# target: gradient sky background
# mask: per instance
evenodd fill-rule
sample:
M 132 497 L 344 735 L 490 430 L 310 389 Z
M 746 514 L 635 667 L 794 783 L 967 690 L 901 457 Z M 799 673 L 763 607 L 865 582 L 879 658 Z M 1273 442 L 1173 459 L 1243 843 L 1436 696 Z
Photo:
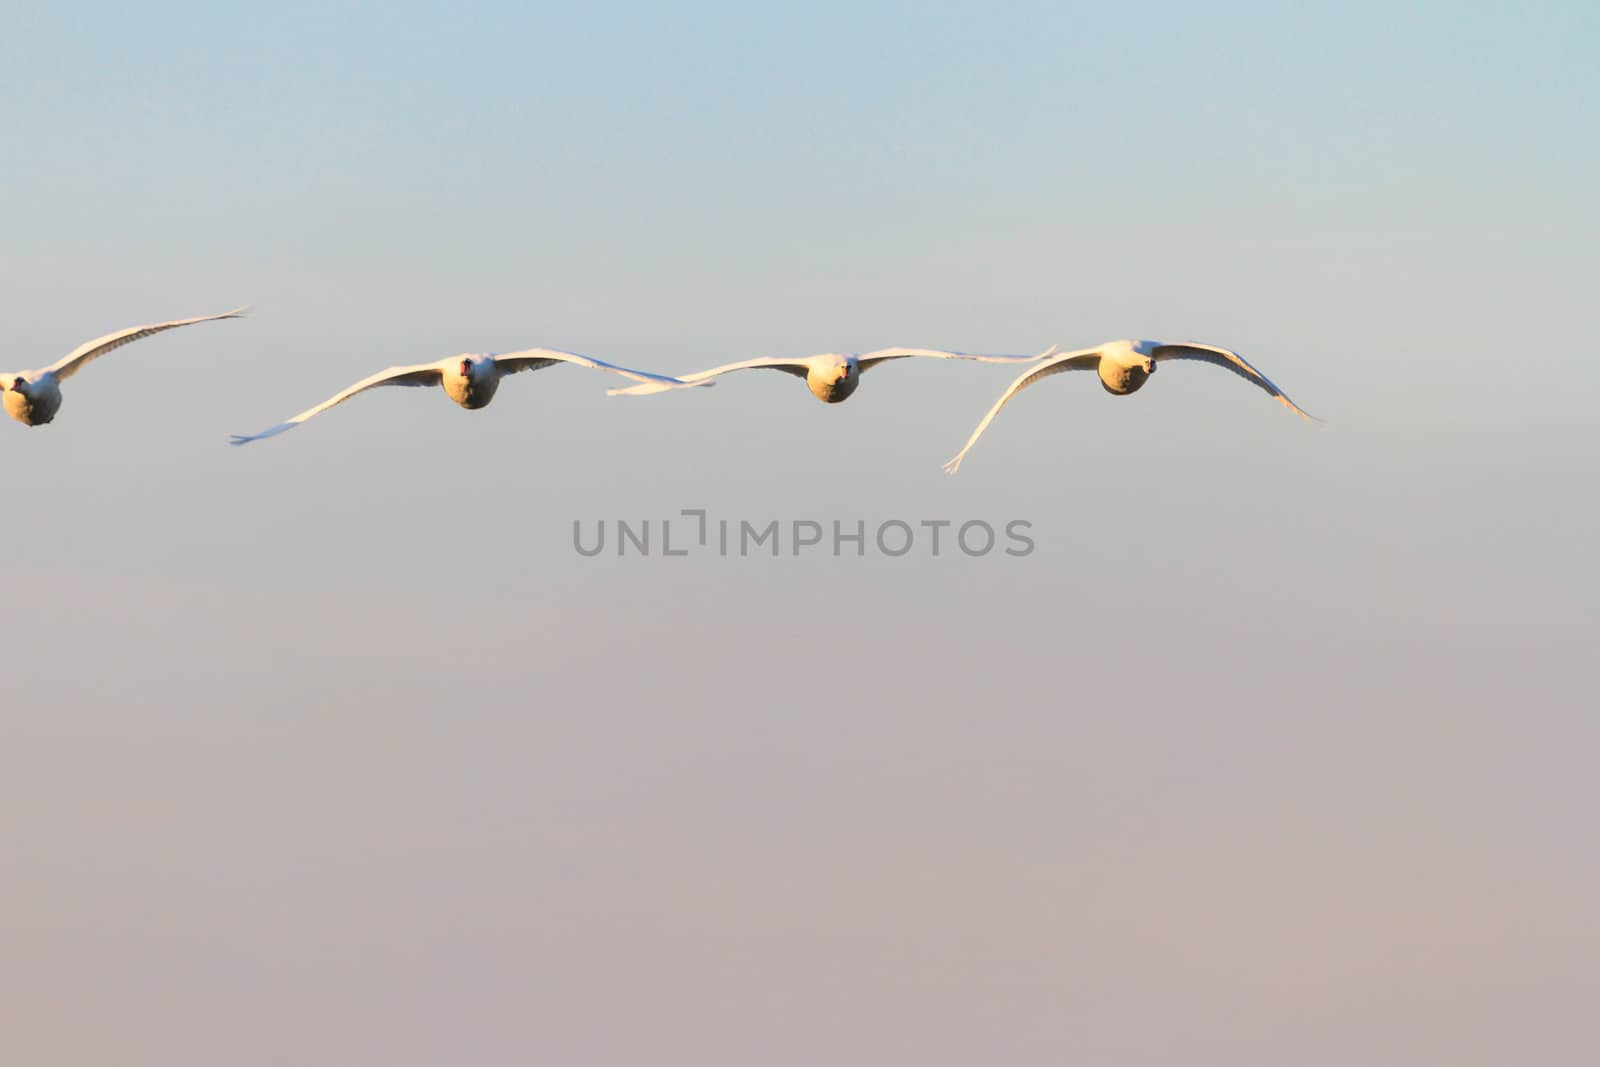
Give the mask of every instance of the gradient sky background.
M 0 1060 L 39 1067 L 317 1063 L 1248 1064 L 1594 1062 L 1600 978 L 1596 630 L 1596 278 L 1600 276 L 1600 17 L 1594 5 L 1069 5 L 1046 4 L 568 5 L 53 5 L 9 1 L 0 12 L 0 368 L 38 367 L 111 328 L 254 303 L 253 316 L 141 341 L 74 379 L 52 427 L 0 426 L 5 609 L 0 635 Z M 875 371 L 846 405 L 820 406 L 793 378 L 749 373 L 690 394 L 608 400 L 606 377 L 566 367 L 511 379 L 488 410 L 467 414 L 434 390 L 374 393 L 268 444 L 226 447 L 386 365 L 549 344 L 667 373 L 748 357 L 911 344 L 1012 352 L 1130 335 L 1236 345 L 1327 424 L 1309 426 L 1215 367 L 1171 365 L 1138 397 L 1111 398 L 1083 376 L 1054 377 L 1009 407 L 953 480 L 939 472 L 1012 372 L 919 360 Z M 688 506 L 733 519 L 1032 521 L 1032 557 L 578 558 L 572 520 L 665 518 Z

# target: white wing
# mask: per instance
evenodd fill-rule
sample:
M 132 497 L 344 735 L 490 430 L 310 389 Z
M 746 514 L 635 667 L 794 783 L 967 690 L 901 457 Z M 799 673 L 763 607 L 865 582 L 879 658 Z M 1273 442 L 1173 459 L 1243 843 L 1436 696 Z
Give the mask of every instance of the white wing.
M 128 343 L 171 329 L 203 322 L 242 317 L 248 308 L 243 307 L 224 313 L 133 327 L 107 335 L 82 345 L 46 370 L 60 380 L 65 380 L 94 360 Z
M 862 373 L 886 361 L 910 357 L 924 357 L 944 359 L 960 359 L 994 363 L 1026 363 L 1047 358 L 1055 353 L 1057 346 L 1052 346 L 1043 353 L 1031 356 L 1001 356 L 974 354 L 915 348 L 889 348 L 859 355 L 856 360 Z
M 356 383 L 324 402 L 264 431 L 251 435 L 232 435 L 230 442 L 234 445 L 241 445 L 282 433 L 368 389 L 384 386 L 406 386 L 415 387 L 441 384 L 446 365 L 453 361 L 454 357 L 431 364 L 390 368 Z
M 1185 359 L 1203 361 L 1229 370 L 1262 389 L 1296 413 L 1309 420 L 1316 420 L 1297 405 L 1270 380 L 1235 352 L 1224 348 L 1194 343 L 1157 344 L 1152 350 L 1152 357 L 1159 362 L 1174 359 Z
M 1100 356 L 1098 350 L 1091 349 L 1053 355 L 1043 360 L 1040 366 L 1026 371 L 1013 382 L 986 414 L 959 453 L 945 464 L 946 473 L 955 474 L 964 457 L 1009 400 L 1022 389 L 1047 376 L 1071 370 L 1092 370 L 1098 367 Z
M 492 356 L 502 373 L 511 374 L 540 369 L 562 362 L 618 374 L 645 384 L 653 392 L 692 386 L 707 386 L 715 384 L 709 381 L 690 381 L 626 368 L 579 354 L 557 350 L 537 348 Z
M 746 369 L 775 369 L 803 378 L 807 377 L 810 369 L 808 361 L 801 359 L 759 358 L 729 364 L 707 370 L 684 375 L 669 381 L 690 385 L 710 384 L 709 380 L 728 372 Z M 680 386 L 651 383 L 609 390 L 607 395 L 648 395 Z

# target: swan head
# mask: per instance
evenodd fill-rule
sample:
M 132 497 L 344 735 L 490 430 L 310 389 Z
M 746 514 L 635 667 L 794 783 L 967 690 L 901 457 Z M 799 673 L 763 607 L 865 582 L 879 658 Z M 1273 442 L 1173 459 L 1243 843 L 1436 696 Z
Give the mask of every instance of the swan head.
M 473 368 L 474 360 L 469 356 L 462 356 L 459 361 L 458 372 L 464 377 L 470 377 Z
M 1118 343 L 1127 350 L 1126 361 L 1130 367 L 1140 367 L 1147 376 L 1154 373 L 1157 367 L 1153 352 L 1159 342 L 1148 340 L 1126 340 Z
M 11 383 L 6 383 L 4 387 L 19 393 L 26 393 L 26 388 L 27 384 L 26 379 L 21 376 L 15 376 Z
M 858 373 L 858 367 L 854 356 L 838 355 L 829 355 L 816 358 L 808 377 L 827 385 L 838 385 L 849 381 L 853 374 Z
M 855 356 L 844 356 L 822 377 L 841 400 L 852 392 L 859 380 L 859 365 Z
M 825 360 L 818 359 L 813 362 L 806 378 L 808 387 L 815 396 L 826 403 L 838 403 L 852 395 L 859 383 L 859 366 L 854 357 L 834 356 Z
M 1157 370 L 1157 362 L 1152 354 L 1158 342 L 1126 339 L 1103 346 L 1100 366 L 1102 379 L 1115 392 L 1133 392 Z

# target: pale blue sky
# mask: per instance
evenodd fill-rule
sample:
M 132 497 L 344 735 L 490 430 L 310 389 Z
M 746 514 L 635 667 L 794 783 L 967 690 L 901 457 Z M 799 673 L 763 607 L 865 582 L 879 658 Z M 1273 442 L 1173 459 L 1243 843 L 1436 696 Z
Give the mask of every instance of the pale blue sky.
M 254 303 L 253 316 L 140 341 L 74 379 L 52 427 L 0 425 L 6 608 L 0 627 L 0 1059 L 41 1065 L 331 1062 L 1323 1064 L 1591 1060 L 1600 939 L 1596 694 L 1595 279 L 1600 276 L 1600 18 L 1593 5 L 1167 5 L 445 6 L 122 7 L 7 3 L 0 11 L 0 370 L 40 366 L 108 329 Z M 911 361 L 875 371 L 847 404 L 823 407 L 787 376 L 751 373 L 693 393 L 611 400 L 602 376 L 564 367 L 512 379 L 481 413 L 422 390 L 375 392 L 272 442 L 229 450 L 227 433 L 261 429 L 386 365 L 546 344 L 668 373 L 741 358 L 906 344 L 1023 352 L 1130 335 L 1235 345 L 1327 424 L 1311 427 L 1215 367 L 1174 365 L 1129 399 L 1067 374 L 1011 405 L 952 480 L 939 470 L 1012 375 L 1004 368 Z M 570 548 L 572 520 L 663 518 L 691 506 L 733 519 L 1029 519 L 1039 550 L 1028 558 L 581 559 Z

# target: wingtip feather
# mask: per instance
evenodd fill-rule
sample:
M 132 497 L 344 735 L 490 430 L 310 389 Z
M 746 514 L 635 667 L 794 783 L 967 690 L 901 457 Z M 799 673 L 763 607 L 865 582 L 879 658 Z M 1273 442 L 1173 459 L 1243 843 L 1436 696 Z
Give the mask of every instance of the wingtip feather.
M 1299 415 L 1304 419 L 1311 422 L 1319 424 L 1324 424 L 1326 420 L 1313 415 L 1306 411 L 1290 400 L 1284 395 L 1280 393 L 1275 396 L 1286 408 Z
M 236 434 L 230 435 L 230 445 L 239 446 L 275 436 L 293 428 L 299 424 L 295 422 L 287 422 L 258 433 L 249 435 L 242 435 Z

